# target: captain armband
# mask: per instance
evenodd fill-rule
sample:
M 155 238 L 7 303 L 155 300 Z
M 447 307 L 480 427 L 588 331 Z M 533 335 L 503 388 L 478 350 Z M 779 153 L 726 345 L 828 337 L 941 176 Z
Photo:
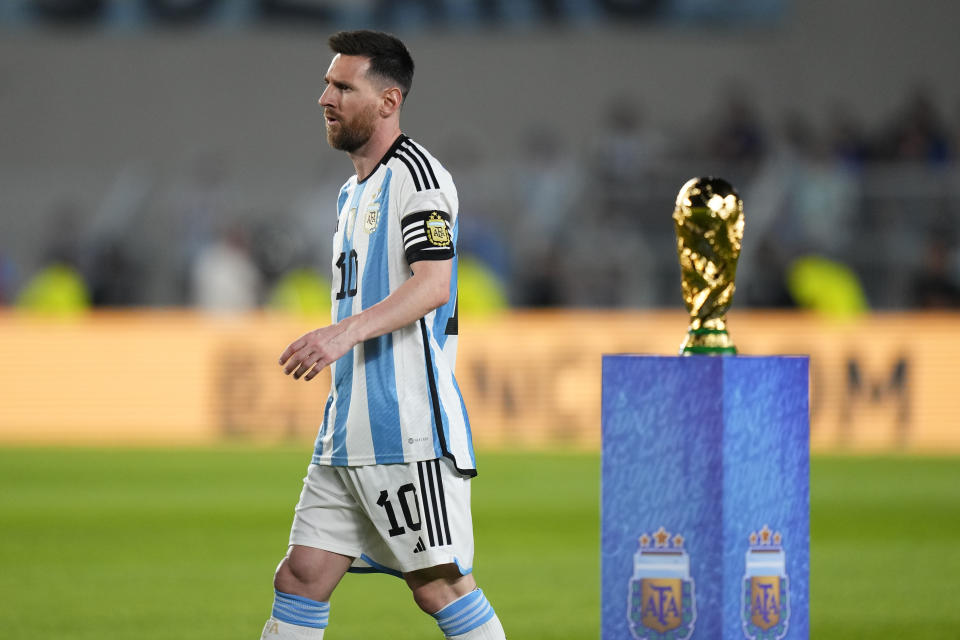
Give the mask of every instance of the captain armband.
M 408 263 L 424 260 L 442 260 L 451 259 L 454 255 L 454 249 L 451 230 L 451 215 L 445 212 L 436 210 L 427 210 L 408 214 L 402 219 L 401 224 L 405 254 Z

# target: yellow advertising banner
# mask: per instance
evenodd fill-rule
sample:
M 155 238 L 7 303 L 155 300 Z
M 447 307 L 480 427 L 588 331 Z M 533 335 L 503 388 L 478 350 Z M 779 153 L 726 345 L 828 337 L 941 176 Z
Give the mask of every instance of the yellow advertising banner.
M 80 443 L 159 444 L 210 443 L 225 439 L 310 440 L 316 435 L 329 387 L 328 372 L 308 383 L 284 376 L 276 360 L 286 345 L 301 334 L 323 324 L 323 320 L 258 314 L 238 317 L 207 316 L 186 312 L 97 313 L 70 320 L 45 319 L 16 313 L 0 314 L 0 443 L 76 444 Z M 896 451 L 960 453 L 960 405 L 953 399 L 960 345 L 955 336 L 960 314 L 878 314 L 842 325 L 804 314 L 740 312 L 729 314 L 729 330 L 742 355 L 803 354 L 811 355 L 811 443 L 814 451 Z M 600 447 L 601 356 L 606 353 L 675 354 L 685 334 L 686 318 L 682 312 L 516 312 L 484 319 L 461 319 L 457 373 L 478 448 Z

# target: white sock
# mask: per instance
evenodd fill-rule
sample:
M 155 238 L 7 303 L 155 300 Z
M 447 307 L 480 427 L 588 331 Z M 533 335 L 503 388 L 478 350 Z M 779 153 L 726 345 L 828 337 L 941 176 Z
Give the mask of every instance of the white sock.
M 275 589 L 275 597 L 272 610 L 272 615 L 265 625 L 260 640 L 322 640 L 328 621 L 330 608 L 329 602 L 320 602 L 301 596 L 285 593 Z
M 483 624 L 461 635 L 447 636 L 447 640 L 505 640 L 505 632 L 497 616 L 494 613 L 493 617 Z
M 504 630 L 492 607 L 480 589 L 476 589 L 470 593 L 450 603 L 438 612 L 432 614 L 445 636 L 449 640 L 505 640 Z
M 322 640 L 324 633 L 324 629 L 294 625 L 271 617 L 266 623 L 261 636 L 261 640 Z

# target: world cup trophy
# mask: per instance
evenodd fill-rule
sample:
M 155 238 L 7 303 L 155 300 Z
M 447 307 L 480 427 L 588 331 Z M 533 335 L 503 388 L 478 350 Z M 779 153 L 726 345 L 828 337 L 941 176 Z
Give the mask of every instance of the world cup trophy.
M 726 327 L 726 313 L 730 307 L 735 289 L 736 267 L 741 248 L 744 226 L 742 201 L 734 188 L 725 180 L 713 177 L 699 177 L 688 180 L 679 191 L 673 216 L 676 232 L 683 298 L 691 319 L 687 335 L 680 349 L 680 355 L 702 354 L 711 355 L 737 354 L 736 349 Z

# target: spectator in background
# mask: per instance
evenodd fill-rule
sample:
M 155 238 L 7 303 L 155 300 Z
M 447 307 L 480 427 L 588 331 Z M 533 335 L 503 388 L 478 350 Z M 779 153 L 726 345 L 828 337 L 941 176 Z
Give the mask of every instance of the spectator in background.
M 339 5 L 348 4 L 352 0 L 340 0 L 336 2 L 326 2 L 322 0 L 259 0 L 257 7 L 260 17 L 268 20 L 281 22 L 286 21 L 297 24 L 299 26 L 312 23 L 324 23 L 340 17 L 338 13 Z
M 903 110 L 895 120 L 886 137 L 884 156 L 889 159 L 927 163 L 931 165 L 943 165 L 949 161 L 951 140 L 948 131 L 941 118 L 929 93 L 923 89 L 917 89 L 909 99 Z
M 47 236 L 43 252 L 43 261 L 47 264 L 63 264 L 79 270 L 82 261 L 81 234 L 81 223 L 84 216 L 78 203 L 71 200 L 66 200 L 59 203 L 54 209 L 47 232 Z
M 519 305 L 523 307 L 544 308 L 561 306 L 565 300 L 565 293 L 568 289 L 562 276 L 563 265 L 558 251 L 542 251 L 527 257 L 516 296 Z
M 536 9 L 537 13 L 545 20 L 551 22 L 558 22 L 566 18 L 567 8 L 563 0 L 529 0 L 529 4 Z M 475 0 L 480 18 L 488 22 L 495 23 L 502 21 L 504 15 L 503 4 L 509 2 L 517 3 L 517 0 Z
M 750 203 L 748 223 L 754 242 L 745 242 L 741 258 L 740 280 L 744 283 L 744 303 L 760 307 L 787 307 L 796 303 L 821 302 L 805 283 L 803 301 L 787 291 L 787 279 L 794 261 L 805 255 L 814 255 L 821 259 L 820 266 L 832 260 L 849 260 L 858 249 L 856 225 L 861 197 L 861 181 L 857 170 L 866 158 L 866 146 L 859 133 L 860 127 L 847 110 L 836 107 L 825 137 L 818 134 L 803 115 L 798 112 L 788 113 L 780 135 L 770 139 L 765 160 L 744 191 L 744 201 Z M 837 269 L 808 272 L 837 275 Z
M 867 137 L 864 132 L 862 124 L 848 108 L 839 104 L 833 106 L 828 116 L 828 140 L 829 152 L 842 168 L 860 169 L 870 156 L 870 147 Z
M 845 255 L 850 244 L 861 195 L 861 184 L 856 171 L 865 157 L 866 147 L 859 134 L 860 128 L 848 111 L 838 107 L 834 110 L 827 137 L 820 136 L 807 125 L 794 123 L 785 131 L 787 143 L 794 151 L 789 173 L 778 178 L 785 195 L 779 204 L 775 222 L 771 223 L 770 232 L 776 235 L 775 243 L 781 245 L 781 254 L 792 257 L 811 252 L 838 259 Z
M 332 305 L 331 300 L 331 282 L 320 275 L 318 271 L 308 266 L 298 266 L 289 270 L 280 277 L 270 293 L 268 305 L 272 310 L 304 316 L 330 317 Z
M 485 265 L 498 280 L 508 281 L 513 273 L 512 261 L 510 253 L 511 249 L 496 231 L 496 225 L 489 220 L 477 215 L 472 219 L 461 223 L 459 231 L 458 244 L 462 253 L 471 255 Z M 521 240 L 517 243 L 521 246 L 525 243 Z
M 595 215 L 603 217 L 605 223 L 622 223 L 631 228 L 635 227 L 638 203 L 645 189 L 651 174 L 657 170 L 668 149 L 668 142 L 665 136 L 659 131 L 647 126 L 642 110 L 634 98 L 625 94 L 614 98 L 608 103 L 602 128 L 597 137 L 598 142 L 591 151 L 589 172 L 603 201 L 594 203 Z
M 191 287 L 194 305 L 201 310 L 221 312 L 242 312 L 255 309 L 259 305 L 262 283 L 262 276 L 250 255 L 247 235 L 241 226 L 233 226 L 215 242 L 202 249 L 195 260 L 191 273 Z
M 818 142 L 817 133 L 807 117 L 798 111 L 792 110 L 785 114 L 782 125 L 782 140 L 783 144 L 778 147 L 795 158 L 810 158 L 816 154 Z
M 179 255 L 175 256 L 175 268 L 177 272 L 178 298 L 189 301 L 191 294 L 190 288 L 191 272 L 201 252 L 217 241 L 216 230 L 225 224 L 235 205 L 233 194 L 228 186 L 228 169 L 225 157 L 220 152 L 204 151 L 197 156 L 186 183 L 174 195 L 174 210 L 177 244 Z
M 809 254 L 794 260 L 788 268 L 787 283 L 791 296 L 799 307 L 810 310 L 835 320 L 850 320 L 869 311 L 867 299 L 859 279 L 852 269 L 840 262 Z
M 81 256 L 79 233 L 81 213 L 77 204 L 71 201 L 60 203 L 54 212 L 44 255 L 43 266 L 28 281 L 16 299 L 17 307 L 29 311 L 54 315 L 69 316 L 85 311 L 90 307 L 90 293 L 79 267 Z
M 768 143 L 758 115 L 746 97 L 747 93 L 744 87 L 736 83 L 731 83 L 727 90 L 724 100 L 717 112 L 713 133 L 709 137 L 709 148 L 713 157 L 721 163 L 740 165 L 746 172 L 750 173 L 757 168 L 767 152 Z
M 301 235 L 292 229 L 281 212 L 271 213 L 258 212 L 255 217 L 245 217 L 245 219 L 256 219 L 244 234 L 248 239 L 246 250 L 261 275 L 262 290 L 271 290 L 284 275 L 297 266 L 318 267 L 320 273 L 326 274 L 330 271 L 329 251 L 323 252 L 328 242 L 317 243 L 316 248 L 307 242 L 305 234 Z M 321 260 L 320 255 L 325 253 L 326 260 Z M 326 214 L 325 218 L 333 217 Z
M 786 289 L 786 269 L 790 261 L 798 252 L 795 243 L 796 232 L 792 227 L 795 223 L 792 208 L 792 200 L 801 175 L 817 153 L 818 138 L 808 119 L 800 111 L 792 110 L 784 115 L 780 135 L 771 139 L 771 151 L 755 176 L 741 187 L 742 198 L 749 204 L 748 224 L 751 241 L 743 242 L 738 269 L 738 298 L 741 304 L 766 308 L 793 306 L 793 301 Z
M 336 231 L 337 221 L 335 206 L 342 183 L 338 182 L 339 174 L 331 171 L 328 166 L 318 163 L 309 181 L 309 186 L 296 196 L 292 202 L 290 224 L 284 226 L 283 232 L 291 242 L 282 252 L 285 257 L 300 256 L 295 264 L 284 265 L 284 269 L 298 266 L 313 267 L 326 278 L 330 277 L 333 260 L 333 248 L 330 240 Z M 276 228 L 275 220 L 269 220 L 269 227 Z
M 457 268 L 458 288 L 458 295 L 457 302 L 459 314 L 468 319 L 488 316 L 504 310 L 508 308 L 507 293 L 502 281 L 496 275 L 484 262 L 462 252 Z
M 954 115 L 953 126 L 951 137 L 951 145 L 950 149 L 951 155 L 951 159 L 956 165 L 960 165 L 957 161 L 960 156 L 960 101 L 958 101 Z
M 459 134 L 446 141 L 444 155 L 450 159 L 446 166 L 457 176 L 460 215 L 458 245 L 461 254 L 470 254 L 485 265 L 499 281 L 511 283 L 511 275 L 514 271 L 514 258 L 510 252 L 524 245 L 526 238 L 519 237 L 519 220 L 517 199 L 515 194 L 504 188 L 504 180 L 500 166 L 486 161 L 480 142 L 468 135 Z
M 12 303 L 14 299 L 14 294 L 17 284 L 17 270 L 15 262 L 0 251 L 0 307 L 8 305 Z
M 23 310 L 45 314 L 63 316 L 73 316 L 90 308 L 90 296 L 85 283 L 78 270 L 71 266 L 63 263 L 53 263 L 43 268 L 30 279 L 17 298 L 17 307 Z
M 960 309 L 960 284 L 950 274 L 950 258 L 954 250 L 944 233 L 932 232 L 927 239 L 923 265 L 914 278 L 911 289 L 913 296 L 912 305 L 921 309 Z
M 517 209 L 517 214 L 508 235 L 512 241 L 513 257 L 517 277 L 501 274 L 501 278 L 515 282 L 514 299 L 522 306 L 552 306 L 560 304 L 559 290 L 563 287 L 562 283 L 553 284 L 561 276 L 554 261 L 557 244 L 573 224 L 574 213 L 581 202 L 584 186 L 578 157 L 565 151 L 557 133 L 543 128 L 529 130 L 523 140 L 519 161 L 511 174 Z
M 372 12 L 372 19 L 374 23 L 387 27 L 391 27 L 401 23 L 407 22 L 406 17 L 416 18 L 419 10 L 419 16 L 424 22 L 435 24 L 445 21 L 447 14 L 444 0 L 375 0 Z
M 128 242 L 122 237 L 107 237 L 90 252 L 87 271 L 91 288 L 92 304 L 98 307 L 117 307 L 130 306 L 141 303 L 141 291 L 143 280 L 143 266 L 133 253 Z
M 511 173 L 515 178 L 514 190 L 523 210 L 513 228 L 528 241 L 537 241 L 546 245 L 552 244 L 555 237 L 566 229 L 580 200 L 584 186 L 582 180 L 582 169 L 576 156 L 566 152 L 557 133 L 543 128 L 535 128 L 526 133 L 516 169 Z
M 676 263 L 672 225 L 664 211 L 672 204 L 662 200 L 655 181 L 662 176 L 663 164 L 668 155 L 669 145 L 667 138 L 659 129 L 649 126 L 642 109 L 634 97 L 622 94 L 612 98 L 607 105 L 601 130 L 597 136 L 597 144 L 591 150 L 587 174 L 590 182 L 583 188 L 590 198 L 576 203 L 576 225 L 565 225 L 562 272 L 565 276 L 562 288 L 567 304 L 600 307 L 627 307 L 646 306 L 654 303 L 659 280 L 656 268 L 655 249 L 662 249 L 671 257 L 671 277 Z
M 861 192 L 861 183 L 849 164 L 842 158 L 831 153 L 830 148 L 819 144 L 815 154 L 799 167 L 793 179 L 790 196 L 787 205 L 787 213 L 791 218 L 788 225 L 791 235 L 789 242 L 799 250 L 812 251 L 836 258 L 844 255 L 852 240 Z
M 767 234 L 759 237 L 756 242 L 757 248 L 752 254 L 753 260 L 752 269 L 742 277 L 744 291 L 742 297 L 747 306 L 766 309 L 795 307 L 796 303 L 787 287 L 787 275 L 790 262 L 790 258 L 781 243 L 777 242 L 775 229 L 769 229 Z M 738 294 L 742 285 L 738 282 Z

